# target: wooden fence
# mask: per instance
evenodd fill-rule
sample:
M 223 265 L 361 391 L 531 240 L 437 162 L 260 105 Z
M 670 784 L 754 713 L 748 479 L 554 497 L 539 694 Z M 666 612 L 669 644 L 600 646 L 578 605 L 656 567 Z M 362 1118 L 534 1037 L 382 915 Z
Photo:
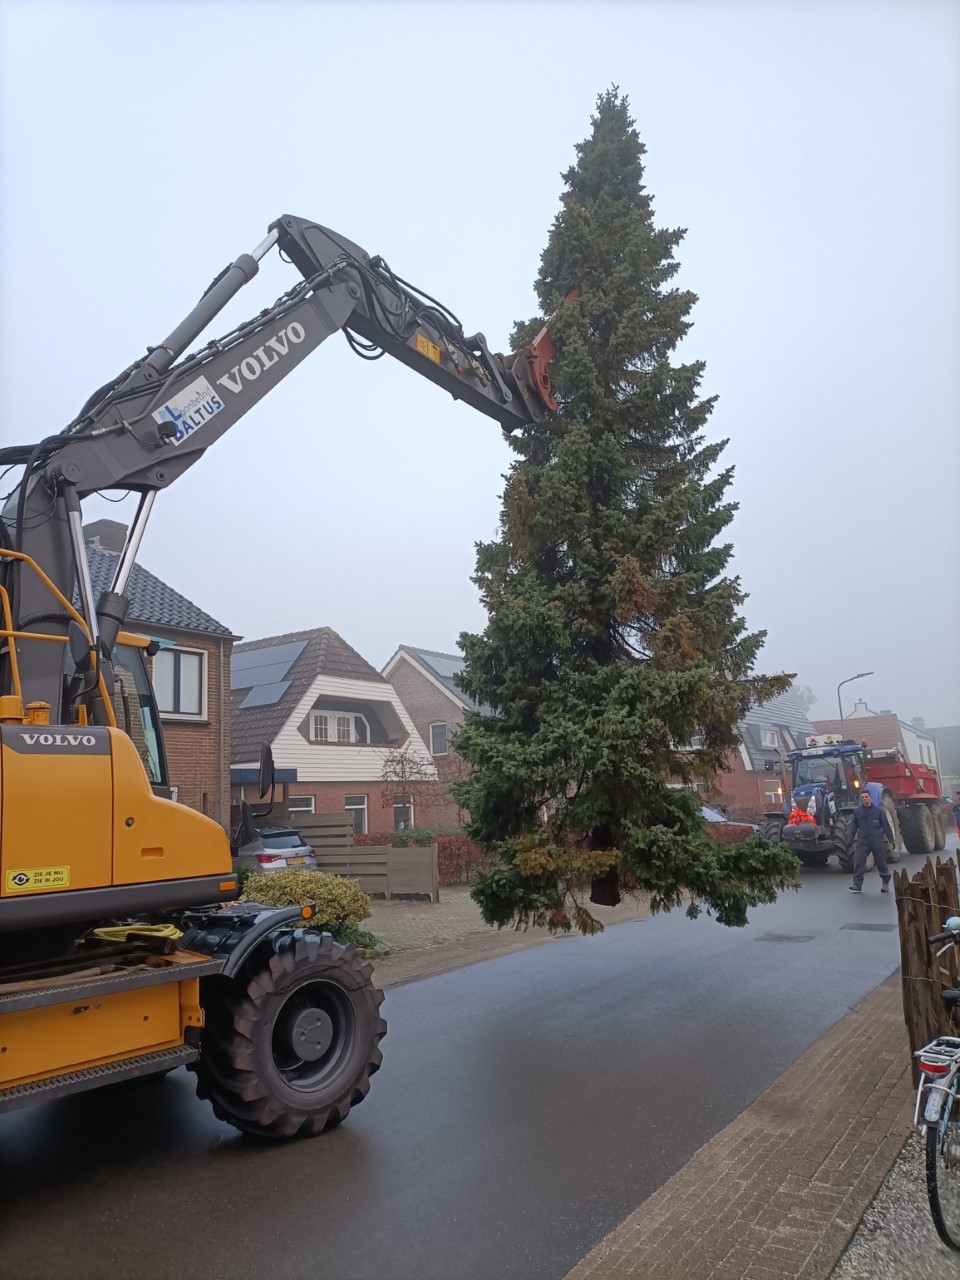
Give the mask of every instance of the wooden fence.
M 354 847 L 352 815 L 339 813 L 298 814 L 294 819 L 294 824 L 314 851 L 318 869 L 358 881 L 362 890 L 372 897 L 403 898 L 439 901 L 438 850 L 437 845 L 396 848 L 385 846 Z
M 920 1048 L 940 1034 L 958 1034 L 957 1023 L 944 1007 L 940 998 L 941 989 L 958 987 L 958 948 L 951 945 L 940 957 L 936 954 L 943 945 L 931 945 L 927 938 L 943 931 L 947 918 L 960 915 L 960 895 L 958 891 L 957 868 L 953 859 L 942 860 L 938 857 L 935 865 L 930 858 L 911 878 L 905 870 L 895 870 L 894 877 L 900 941 L 903 1009 L 912 1052 Z
M 291 822 L 317 854 L 331 851 L 339 852 L 352 848 L 353 844 L 354 829 L 352 815 L 343 811 L 338 812 L 298 813 L 291 815 Z

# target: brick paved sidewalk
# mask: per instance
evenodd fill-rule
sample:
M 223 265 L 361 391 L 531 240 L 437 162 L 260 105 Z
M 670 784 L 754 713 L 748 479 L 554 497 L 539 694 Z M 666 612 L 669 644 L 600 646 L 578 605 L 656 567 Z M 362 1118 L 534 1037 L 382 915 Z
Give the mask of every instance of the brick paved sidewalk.
M 906 1140 L 912 1115 L 910 1063 L 897 974 L 876 989 L 793 1064 L 757 1101 L 695 1154 L 693 1158 L 570 1272 L 569 1280 L 826 1280 Z M 709 1073 L 699 1076 L 709 1088 Z

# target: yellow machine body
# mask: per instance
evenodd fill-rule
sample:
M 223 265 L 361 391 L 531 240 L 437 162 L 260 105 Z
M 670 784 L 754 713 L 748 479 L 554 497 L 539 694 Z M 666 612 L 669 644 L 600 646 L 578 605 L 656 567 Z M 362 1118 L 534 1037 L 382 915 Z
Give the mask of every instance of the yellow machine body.
M 119 728 L 16 723 L 0 723 L 0 908 L 16 912 L 21 904 L 43 923 L 57 921 L 59 905 L 69 898 L 72 906 L 63 918 L 74 921 L 79 934 L 86 901 L 91 921 L 110 915 L 115 901 L 126 918 L 150 911 L 153 896 L 168 881 L 175 897 L 184 883 L 203 885 L 202 897 L 236 895 L 228 837 L 217 823 L 179 804 L 154 795 L 135 744 Z M 145 978 L 110 980 L 96 967 L 62 979 L 70 984 L 69 998 L 63 1003 L 43 1002 L 44 984 L 21 984 L 35 1004 L 0 1012 L 0 1090 L 16 1089 L 63 1076 L 142 1060 L 142 1056 L 185 1046 L 184 1032 L 203 1026 L 197 969 L 205 958 L 178 951 L 172 956 L 155 956 Z M 0 988 L 0 993 L 16 997 L 19 984 Z
M 118 728 L 84 726 L 0 725 L 0 899 L 160 881 L 233 874 L 229 842 L 224 831 L 216 822 L 177 803 L 154 795 L 133 742 Z
M 185 1029 L 202 1026 L 198 978 L 178 981 L 178 965 L 168 966 L 168 981 L 163 984 L 101 994 L 92 982 L 89 995 L 78 986 L 68 1002 L 10 1012 L 0 1018 L 0 1088 L 15 1087 L 74 1071 L 79 1071 L 182 1045 Z

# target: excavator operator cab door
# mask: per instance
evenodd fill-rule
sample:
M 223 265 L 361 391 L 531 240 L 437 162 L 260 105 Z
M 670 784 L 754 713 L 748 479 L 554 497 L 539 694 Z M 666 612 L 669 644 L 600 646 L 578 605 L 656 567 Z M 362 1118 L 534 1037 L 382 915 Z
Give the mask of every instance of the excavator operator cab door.
M 165 798 L 172 798 L 159 715 L 147 665 L 147 659 L 156 649 L 156 645 L 144 637 L 121 632 L 113 651 L 114 692 L 113 708 L 117 726 L 130 738 L 136 748 L 154 793 Z M 73 686 L 76 672 L 74 655 L 68 650 L 65 666 L 65 690 Z

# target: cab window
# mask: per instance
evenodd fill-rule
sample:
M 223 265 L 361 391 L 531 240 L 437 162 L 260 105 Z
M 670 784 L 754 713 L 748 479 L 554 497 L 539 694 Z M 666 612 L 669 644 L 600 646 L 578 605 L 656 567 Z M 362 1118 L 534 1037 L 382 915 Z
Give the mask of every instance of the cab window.
M 118 727 L 124 730 L 135 745 L 151 784 L 165 785 L 164 764 L 155 700 L 147 677 L 141 650 L 133 646 L 116 644 L 113 656 L 115 681 L 114 710 Z

